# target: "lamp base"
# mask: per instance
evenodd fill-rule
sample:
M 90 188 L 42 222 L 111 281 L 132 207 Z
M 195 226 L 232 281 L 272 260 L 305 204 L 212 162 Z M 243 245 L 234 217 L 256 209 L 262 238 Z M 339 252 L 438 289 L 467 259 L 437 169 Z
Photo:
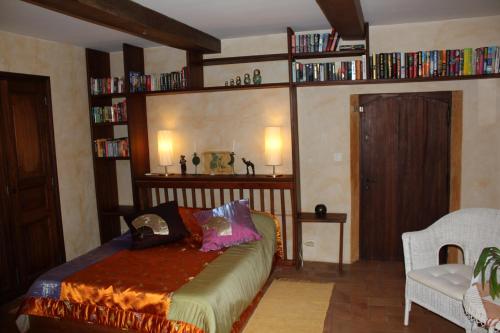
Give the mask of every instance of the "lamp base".
M 165 170 L 164 176 L 166 176 L 167 178 L 168 174 L 168 166 L 164 166 Z

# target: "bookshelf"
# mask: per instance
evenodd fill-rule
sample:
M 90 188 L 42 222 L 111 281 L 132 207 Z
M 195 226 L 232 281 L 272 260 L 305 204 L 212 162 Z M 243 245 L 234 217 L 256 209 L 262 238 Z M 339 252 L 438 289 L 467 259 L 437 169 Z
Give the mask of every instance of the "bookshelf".
M 116 165 L 116 161 L 129 161 L 132 179 L 138 174 L 142 175 L 149 170 L 149 153 L 147 132 L 145 95 L 141 94 L 114 93 L 112 94 L 92 95 L 89 87 L 88 93 L 89 97 L 89 104 L 91 135 L 97 207 L 101 242 L 105 242 L 120 234 L 120 216 L 130 212 L 130 206 L 121 206 L 119 203 Z M 127 126 L 129 145 L 129 157 L 97 157 L 94 148 L 94 140 L 108 138 L 114 138 L 114 131 L 116 126 Z M 127 121 L 94 123 L 92 108 L 97 106 L 101 107 L 112 105 L 113 98 L 125 98 L 127 105 Z M 109 53 L 95 50 L 86 49 L 87 82 L 90 82 L 90 78 L 103 78 L 110 77 L 110 58 Z M 144 73 L 143 50 L 129 45 L 124 45 L 123 50 L 125 78 L 130 70 Z M 137 192 L 133 186 L 133 196 L 136 201 Z M 128 82 L 124 82 L 128 90 Z

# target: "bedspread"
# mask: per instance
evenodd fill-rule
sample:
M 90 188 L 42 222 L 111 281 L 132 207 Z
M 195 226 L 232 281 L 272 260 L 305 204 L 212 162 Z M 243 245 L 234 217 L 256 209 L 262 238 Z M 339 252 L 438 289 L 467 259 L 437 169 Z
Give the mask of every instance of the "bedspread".
M 220 333 L 230 332 L 232 325 L 250 304 L 269 276 L 274 254 L 281 246 L 276 246 L 277 223 L 272 217 L 262 214 L 254 213 L 252 217 L 257 228 L 263 237 L 261 241 L 236 246 L 223 251 L 202 253 L 188 241 L 137 251 L 129 251 L 130 235 L 125 235 L 80 258 L 56 268 L 41 277 L 32 287 L 20 311 L 21 315 L 34 315 L 82 321 L 115 328 L 136 330 L 141 332 Z

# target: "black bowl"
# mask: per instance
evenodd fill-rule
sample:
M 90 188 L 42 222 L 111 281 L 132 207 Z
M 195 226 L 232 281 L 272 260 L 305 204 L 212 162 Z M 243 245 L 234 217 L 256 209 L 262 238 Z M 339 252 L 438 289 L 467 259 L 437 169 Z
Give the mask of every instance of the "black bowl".
M 318 217 L 323 218 L 325 217 L 327 213 L 327 209 L 326 205 L 322 204 L 319 204 L 315 206 L 315 215 Z

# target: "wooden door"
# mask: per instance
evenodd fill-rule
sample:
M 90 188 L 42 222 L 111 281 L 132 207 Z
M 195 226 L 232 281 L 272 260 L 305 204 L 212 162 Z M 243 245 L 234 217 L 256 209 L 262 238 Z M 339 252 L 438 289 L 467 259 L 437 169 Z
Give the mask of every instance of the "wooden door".
M 16 281 L 19 291 L 23 291 L 37 276 L 64 261 L 65 256 L 62 233 L 55 158 L 48 78 L 25 76 L 15 76 L 3 81 L 1 95 L 2 104 L 1 113 L 3 126 L 1 139 L 6 163 L 6 185 L 8 217 L 6 222 L 10 238 L 10 256 L 14 259 Z
M 15 271 L 15 265 L 12 255 L 10 231 L 9 228 L 9 218 L 7 212 L 7 208 L 8 193 L 9 189 L 7 185 L 6 166 L 4 162 L 6 158 L 1 136 L 0 137 L 0 165 L 0 301 L 11 297 L 16 288 Z M 0 81 L 0 94 L 7 91 L 7 81 Z M 0 116 L 0 131 L 5 128 Z M 5 100 L 0 98 L 0 102 L 6 102 Z
M 403 260 L 401 236 L 402 232 L 418 230 L 425 228 L 449 212 L 450 127 L 451 92 L 360 95 L 361 114 L 360 149 L 361 194 L 360 203 L 360 253 L 362 259 L 387 260 Z

